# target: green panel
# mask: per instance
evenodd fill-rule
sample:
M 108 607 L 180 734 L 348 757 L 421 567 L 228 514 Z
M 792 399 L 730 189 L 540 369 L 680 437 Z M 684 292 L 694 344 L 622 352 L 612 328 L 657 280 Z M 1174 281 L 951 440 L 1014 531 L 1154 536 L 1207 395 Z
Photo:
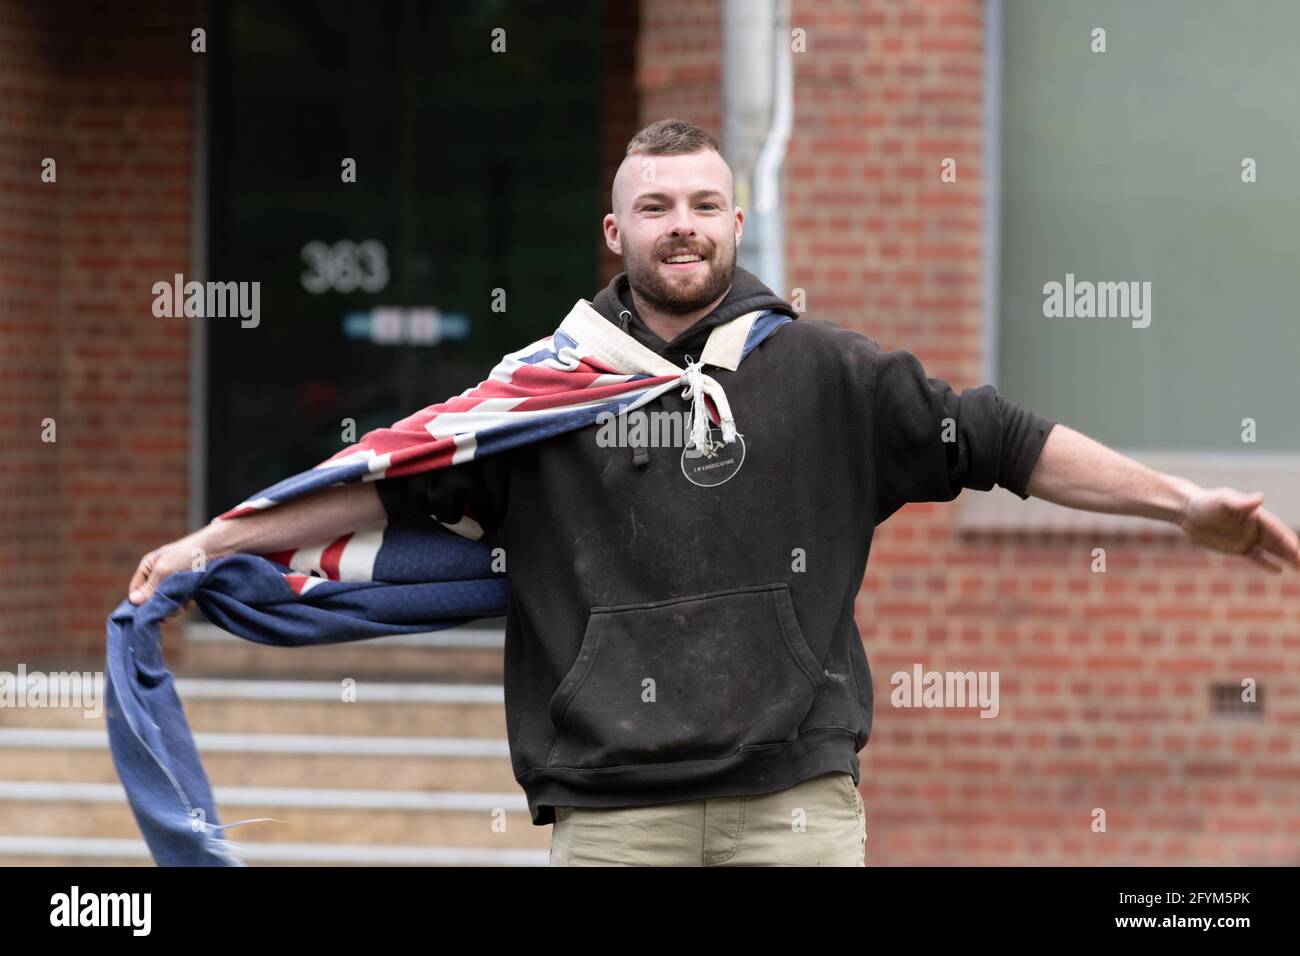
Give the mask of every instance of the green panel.
M 1119 447 L 1132 449 L 1300 452 L 1295 385 L 1300 332 L 1295 303 L 1300 300 L 1300 181 L 1293 170 L 1300 151 L 1300 63 L 1294 48 L 1300 29 L 1300 3 L 1185 0 L 1074 2 L 1067 0 L 1007 0 L 1003 8 L 999 388 L 1008 397 Z M 1151 326 L 1137 329 L 1125 318 L 1046 318 L 1043 284 L 1065 281 L 1068 272 L 1078 280 L 1151 282 Z M 1241 443 L 1242 419 L 1257 421 L 1257 444 Z M 1256 159 L 1258 182 L 1242 183 L 1244 157 Z M 1106 29 L 1107 52 L 1091 52 L 1092 30 Z

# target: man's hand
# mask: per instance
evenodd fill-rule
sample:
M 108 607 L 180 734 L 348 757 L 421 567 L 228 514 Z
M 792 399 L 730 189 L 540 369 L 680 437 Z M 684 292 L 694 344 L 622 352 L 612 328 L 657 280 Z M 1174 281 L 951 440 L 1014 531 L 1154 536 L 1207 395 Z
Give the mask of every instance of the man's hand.
M 217 556 L 208 554 L 206 528 L 192 534 L 160 547 L 143 556 L 130 582 L 128 598 L 131 604 L 140 605 L 150 599 L 158 587 L 168 577 L 178 571 L 192 570 L 196 555 L 202 554 L 206 561 Z M 164 619 L 172 620 L 194 604 L 191 600 Z
M 1194 542 L 1211 549 L 1244 556 L 1272 573 L 1281 573 L 1285 565 L 1300 569 L 1300 544 L 1295 533 L 1275 515 L 1262 507 L 1263 493 L 1249 495 L 1228 487 L 1211 489 L 1199 489 L 1193 493 L 1177 523 Z

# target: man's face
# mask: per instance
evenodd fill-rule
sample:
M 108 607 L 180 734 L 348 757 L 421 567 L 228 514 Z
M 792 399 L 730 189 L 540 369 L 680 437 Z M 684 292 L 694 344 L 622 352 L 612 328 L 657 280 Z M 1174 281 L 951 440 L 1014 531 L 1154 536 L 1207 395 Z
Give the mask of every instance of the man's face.
M 605 236 L 610 249 L 622 257 L 630 285 L 640 296 L 662 312 L 681 316 L 697 311 L 720 298 L 730 287 L 734 277 L 737 243 L 742 231 L 743 211 L 733 206 L 731 172 L 718 152 L 708 149 L 689 154 L 656 155 L 634 154 L 625 158 L 614 179 L 614 212 L 604 218 Z

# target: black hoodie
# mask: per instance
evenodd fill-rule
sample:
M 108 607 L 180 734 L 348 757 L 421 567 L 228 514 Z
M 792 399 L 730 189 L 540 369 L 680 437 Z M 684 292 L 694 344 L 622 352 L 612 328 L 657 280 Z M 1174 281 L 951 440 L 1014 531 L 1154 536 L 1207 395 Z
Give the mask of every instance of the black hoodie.
M 986 385 L 956 393 L 944 381 L 927 377 L 917 357 L 821 320 L 800 318 L 781 327 L 752 351 L 736 370 L 706 368 L 726 393 L 744 445 L 742 458 L 727 446 L 727 480 L 705 485 L 688 478 L 681 448 L 605 448 L 593 426 L 447 469 L 376 483 L 388 515 L 452 523 L 469 513 L 484 527 L 489 545 L 503 547 L 512 591 L 505 636 L 504 687 L 508 742 L 514 771 L 537 826 L 554 822 L 554 806 L 621 807 L 774 792 L 836 770 L 860 780 L 859 756 L 872 724 L 873 681 L 853 614 L 875 528 L 906 502 L 953 500 L 963 488 L 1023 490 L 1053 422 L 1020 408 Z M 637 317 L 622 273 L 591 302 L 602 315 L 675 364 L 698 358 L 712 327 L 759 308 L 797 314 L 748 271 L 738 267 L 731 290 L 714 312 L 666 344 Z M 684 413 L 691 407 L 674 389 L 645 408 Z

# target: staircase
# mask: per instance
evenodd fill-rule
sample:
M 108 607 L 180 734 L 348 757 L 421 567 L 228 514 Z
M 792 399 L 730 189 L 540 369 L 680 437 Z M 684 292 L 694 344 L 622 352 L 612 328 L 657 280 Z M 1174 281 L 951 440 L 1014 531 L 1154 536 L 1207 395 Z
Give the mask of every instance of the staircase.
M 501 675 L 502 630 L 485 626 L 314 648 L 271 648 L 241 640 L 205 623 L 186 625 L 184 662 L 176 667 L 177 688 L 214 790 L 221 823 L 268 818 L 277 822 L 250 822 L 225 831 L 248 865 L 323 865 L 526 866 L 548 864 L 551 828 L 533 826 L 522 791 L 513 778 L 506 740 Z M 89 720 L 79 708 L 0 708 L 0 865 L 152 865 L 109 755 L 104 716 Z M 344 701 L 344 681 L 350 679 L 354 702 Z

